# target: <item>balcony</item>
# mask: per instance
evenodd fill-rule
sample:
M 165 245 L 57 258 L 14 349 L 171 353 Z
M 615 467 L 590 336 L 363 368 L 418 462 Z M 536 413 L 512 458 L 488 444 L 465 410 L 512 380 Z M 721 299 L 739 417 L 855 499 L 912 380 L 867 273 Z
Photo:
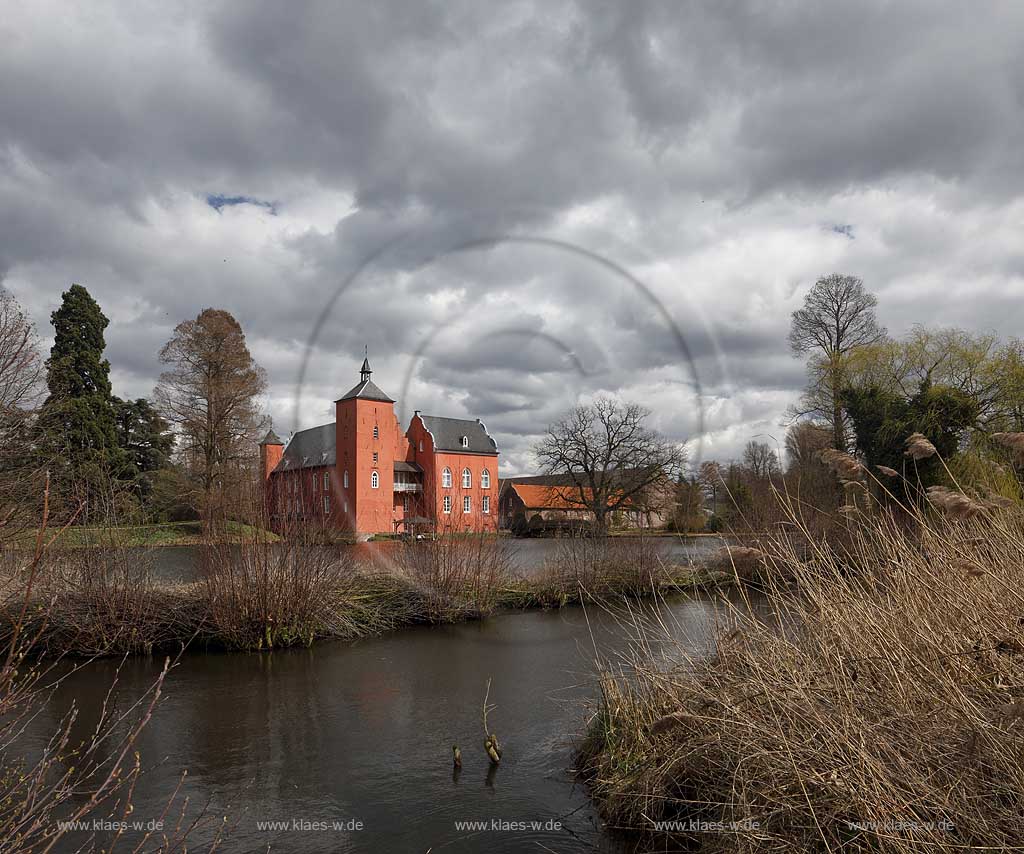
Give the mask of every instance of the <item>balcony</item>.
M 422 483 L 406 482 L 398 482 L 396 481 L 393 486 L 395 493 L 418 493 L 422 492 Z

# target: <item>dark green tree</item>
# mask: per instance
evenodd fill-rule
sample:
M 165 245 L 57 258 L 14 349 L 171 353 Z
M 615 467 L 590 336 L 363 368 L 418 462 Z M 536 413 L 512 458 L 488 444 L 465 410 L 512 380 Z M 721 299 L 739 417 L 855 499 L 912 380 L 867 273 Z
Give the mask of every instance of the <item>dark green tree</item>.
M 109 362 L 102 357 L 105 346 L 104 331 L 109 322 L 87 290 L 79 284 L 73 284 L 62 296 L 61 306 L 50 315 L 56 337 L 46 364 L 49 394 L 43 406 L 41 420 L 47 443 L 64 465 L 65 487 L 94 491 L 106 477 L 123 475 L 124 458 L 119 449 L 109 375 Z
M 906 398 L 893 391 L 871 386 L 859 389 L 849 389 L 844 392 L 844 403 L 852 421 L 857 449 L 869 466 L 883 465 L 901 471 L 906 469 L 908 480 L 925 487 L 941 482 L 944 470 L 938 457 L 949 460 L 958 452 L 964 432 L 977 424 L 979 412 L 978 402 L 965 392 L 948 386 L 932 384 L 925 379 L 912 397 Z M 936 448 L 939 456 L 913 462 L 904 455 L 907 437 L 916 432 L 923 434 Z
M 113 403 L 116 433 L 119 447 L 124 457 L 126 468 L 134 480 L 140 496 L 144 499 L 150 494 L 154 473 L 169 465 L 174 443 L 174 437 L 167 423 L 144 397 L 128 402 L 114 396 Z

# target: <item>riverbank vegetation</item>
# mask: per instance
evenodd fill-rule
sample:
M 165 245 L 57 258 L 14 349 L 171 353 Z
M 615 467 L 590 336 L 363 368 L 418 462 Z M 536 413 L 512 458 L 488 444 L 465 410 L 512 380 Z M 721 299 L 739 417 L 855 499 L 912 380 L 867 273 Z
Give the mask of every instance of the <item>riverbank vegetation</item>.
M 842 537 L 821 537 L 802 523 L 798 502 L 780 495 L 791 529 L 739 552 L 769 594 L 759 615 L 751 605 L 734 609 L 718 628 L 713 656 L 700 658 L 652 630 L 637 641 L 634 659 L 602 674 L 602 700 L 580 749 L 580 766 L 609 825 L 655 835 L 659 846 L 704 845 L 700 850 L 756 851 L 857 850 L 904 852 L 924 850 L 1004 850 L 1024 837 L 1024 596 L 1021 584 L 1024 518 L 1019 505 L 985 487 L 893 485 L 895 472 L 874 478 L 852 456 L 825 452 L 824 458 L 845 482 L 863 485 L 850 491 Z M 913 435 L 906 444 L 907 460 L 945 465 L 928 440 Z M 868 503 L 867 482 L 890 499 L 888 504 Z M 921 504 L 897 501 L 906 492 L 921 498 Z M 668 831 L 659 821 L 681 822 Z
M 54 655 L 150 654 L 188 649 L 267 650 L 331 639 L 351 639 L 375 635 L 405 625 L 479 619 L 503 609 L 548 608 L 621 597 L 646 598 L 728 581 L 729 575 L 671 563 L 665 559 L 662 540 L 573 539 L 561 541 L 555 555 L 540 568 L 523 574 L 513 566 L 511 541 L 484 535 L 450 535 L 431 542 L 405 543 L 378 554 L 376 563 L 358 558 L 351 548 L 322 545 L 316 531 L 280 538 L 257 532 L 238 541 L 198 546 L 199 577 L 190 583 L 160 580 L 146 551 L 111 543 L 88 549 L 49 548 L 36 567 L 31 603 L 23 620 L 35 653 Z M 6 589 L 0 622 L 9 632 L 19 615 L 26 553 L 10 549 L 0 555 Z M 59 533 L 46 536 L 59 542 Z

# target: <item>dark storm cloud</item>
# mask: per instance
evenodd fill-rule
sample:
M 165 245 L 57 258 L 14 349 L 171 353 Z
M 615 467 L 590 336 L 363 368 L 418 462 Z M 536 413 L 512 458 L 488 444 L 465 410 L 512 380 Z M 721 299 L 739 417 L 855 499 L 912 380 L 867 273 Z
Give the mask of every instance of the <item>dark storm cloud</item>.
M 1016 333 L 1020 324 L 1024 87 L 1024 7 L 1009 4 L 724 2 L 709 4 L 597 2 L 323 2 L 124 3 L 101 7 L 7 5 L 0 29 L 0 274 L 42 325 L 71 280 L 87 284 L 113 320 L 107 336 L 119 394 L 146 394 L 160 370 L 155 354 L 176 323 L 211 304 L 234 311 L 271 376 L 273 415 L 282 420 L 301 354 L 319 320 L 308 390 L 311 424 L 349 379 L 365 343 L 373 350 L 377 378 L 394 392 L 414 365 L 410 403 L 489 418 L 513 466 L 527 466 L 527 438 L 576 398 L 603 391 L 641 398 L 683 437 L 703 401 L 717 453 L 733 453 L 748 433 L 779 417 L 802 386 L 802 370 L 784 345 L 789 315 L 813 278 L 837 268 L 863 275 L 895 332 L 923 319 Z M 524 243 L 476 243 L 505 235 L 553 238 L 584 251 Z M 600 262 L 622 265 L 649 289 L 654 301 Z

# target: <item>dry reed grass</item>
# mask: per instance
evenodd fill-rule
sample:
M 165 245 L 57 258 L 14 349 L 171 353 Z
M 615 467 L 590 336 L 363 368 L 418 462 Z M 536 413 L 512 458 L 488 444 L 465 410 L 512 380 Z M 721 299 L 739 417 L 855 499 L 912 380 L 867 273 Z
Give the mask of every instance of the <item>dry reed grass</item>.
M 173 664 L 169 658 L 150 688 L 127 705 L 113 702 L 117 680 L 111 685 L 97 720 L 90 722 L 83 740 L 75 740 L 77 708 L 53 715 L 60 721 L 39 747 L 26 746 L 26 734 L 51 698 L 51 690 L 62 673 L 55 662 L 44 664 L 31 657 L 48 625 L 51 602 L 44 590 L 56 572 L 50 552 L 55 533 L 49 527 L 49 481 L 44 487 L 40 524 L 32 551 L 4 552 L 3 596 L 11 617 L 0 647 L 0 850 L 7 852 L 50 852 L 54 850 L 186 852 L 195 830 L 213 825 L 209 850 L 217 849 L 224 829 L 202 810 L 191 810 L 178 785 L 168 796 L 162 813 L 129 840 L 125 836 L 135 787 L 143 771 L 136 747 L 141 731 L 149 724 Z M 73 830 L 72 822 L 90 825 L 96 818 L 107 823 L 110 833 Z M 124 605 L 123 601 L 109 603 L 113 610 Z
M 841 551 L 812 537 L 804 554 L 782 539 L 769 542 L 758 559 L 772 593 L 782 594 L 782 579 L 796 579 L 800 593 L 769 596 L 772 619 L 751 619 L 749 608 L 735 608 L 719 629 L 715 655 L 702 659 L 677 646 L 664 656 L 649 651 L 668 647 L 639 638 L 633 659 L 602 676 L 603 697 L 580 751 L 581 766 L 609 825 L 654 834 L 651 850 L 684 850 L 686 845 L 731 852 L 1004 850 L 1024 843 L 1024 521 L 1018 513 L 985 508 L 977 513 L 937 516 L 918 512 L 911 527 L 887 514 L 861 519 Z M 737 833 L 656 832 L 655 821 L 758 822 Z

